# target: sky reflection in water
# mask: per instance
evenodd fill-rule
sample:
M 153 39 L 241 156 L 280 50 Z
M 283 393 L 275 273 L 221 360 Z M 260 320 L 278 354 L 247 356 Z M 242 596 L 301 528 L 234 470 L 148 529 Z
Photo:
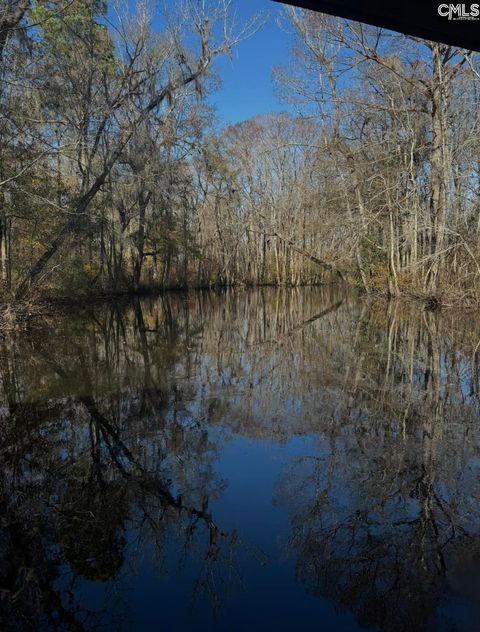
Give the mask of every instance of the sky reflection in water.
M 0 579 L 2 591 L 0 623 L 3 629 L 234 630 L 475 630 L 480 617 L 479 456 L 478 406 L 480 321 L 472 314 L 461 324 L 457 313 L 428 313 L 418 308 L 365 302 L 334 288 L 296 290 L 261 290 L 174 295 L 47 317 L 36 322 L 28 332 L 8 334 L 1 343 L 2 387 Z

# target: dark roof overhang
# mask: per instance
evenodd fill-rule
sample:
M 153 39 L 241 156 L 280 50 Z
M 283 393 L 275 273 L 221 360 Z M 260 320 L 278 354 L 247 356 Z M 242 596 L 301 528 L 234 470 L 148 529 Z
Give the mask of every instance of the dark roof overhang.
M 453 3 L 454 11 L 450 17 L 439 15 L 439 6 L 443 5 L 441 12 L 448 13 L 450 4 L 439 1 L 425 0 L 401 0 L 396 2 L 389 0 L 275 0 L 275 1 L 357 21 L 415 36 L 471 50 L 480 51 L 480 0 L 473 2 Z M 477 19 L 471 19 L 476 12 L 475 6 L 479 9 Z

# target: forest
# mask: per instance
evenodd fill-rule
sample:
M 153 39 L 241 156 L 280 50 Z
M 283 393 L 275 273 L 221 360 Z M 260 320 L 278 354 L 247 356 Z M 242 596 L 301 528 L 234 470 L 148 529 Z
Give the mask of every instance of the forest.
M 480 191 L 479 126 L 480 66 L 475 53 L 299 9 L 285 8 L 282 27 L 290 30 L 293 43 L 288 63 L 273 69 L 272 79 L 285 104 L 285 112 L 259 116 L 230 126 L 222 126 L 207 97 L 218 87 L 217 57 L 237 55 L 237 46 L 246 38 L 255 37 L 269 16 L 259 16 L 244 24 L 235 19 L 235 3 L 230 0 L 189 0 L 169 4 L 153 27 L 154 5 L 140 0 L 0 0 L 0 250 L 1 302 L 10 306 L 55 297 L 76 299 L 88 296 L 159 291 L 169 288 L 271 285 L 282 286 L 347 283 L 367 294 L 424 299 L 433 305 L 478 305 L 480 298 Z

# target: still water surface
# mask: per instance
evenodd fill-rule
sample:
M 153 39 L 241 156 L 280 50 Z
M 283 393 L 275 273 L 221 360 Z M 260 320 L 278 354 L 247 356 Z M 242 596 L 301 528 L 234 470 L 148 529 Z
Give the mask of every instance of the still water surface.
M 0 628 L 8 630 L 154 630 L 399 631 L 472 631 L 480 629 L 480 439 L 479 410 L 480 318 L 427 312 L 418 307 L 372 304 L 334 289 L 299 290 L 261 290 L 175 295 L 123 304 L 103 305 L 38 319 L 27 332 L 9 333 L 0 341 L 1 385 L 0 434 Z

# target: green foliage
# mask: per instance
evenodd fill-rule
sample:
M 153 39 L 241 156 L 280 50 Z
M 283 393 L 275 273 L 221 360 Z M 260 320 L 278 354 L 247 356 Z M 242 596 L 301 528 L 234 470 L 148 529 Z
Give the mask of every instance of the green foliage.
M 102 20 L 106 14 L 107 7 L 105 0 L 76 0 L 73 4 L 67 0 L 58 0 L 54 2 L 47 0 L 37 0 L 36 6 L 31 10 L 31 22 L 37 25 L 35 42 L 43 57 L 45 66 L 45 72 L 50 76 L 68 69 L 68 75 L 72 78 L 71 72 L 78 74 L 84 72 L 86 67 L 94 64 L 99 72 L 111 72 L 115 66 L 112 41 L 106 25 Z M 79 65 L 79 55 L 83 60 Z

